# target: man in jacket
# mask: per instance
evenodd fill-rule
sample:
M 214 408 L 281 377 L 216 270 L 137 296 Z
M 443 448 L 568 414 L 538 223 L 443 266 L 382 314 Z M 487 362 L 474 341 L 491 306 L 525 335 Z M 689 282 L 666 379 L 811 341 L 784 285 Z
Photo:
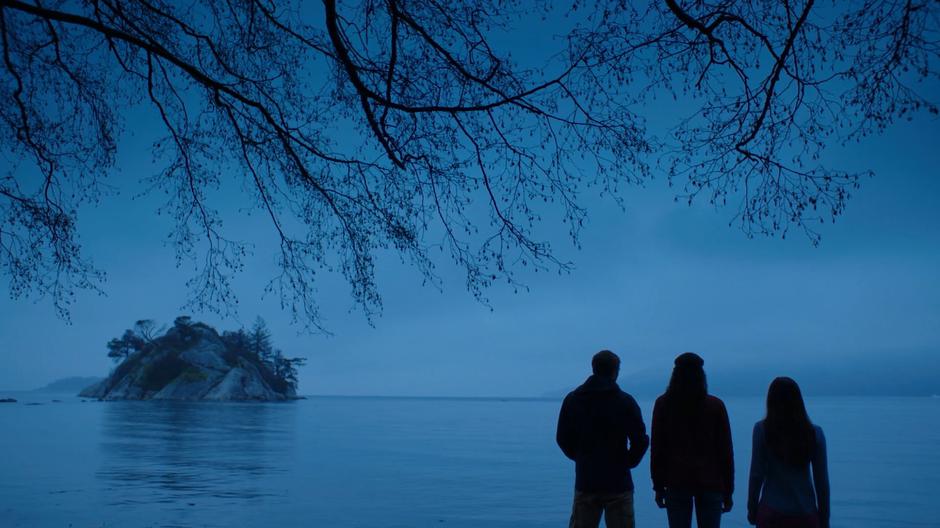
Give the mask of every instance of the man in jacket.
M 633 485 L 630 469 L 637 466 L 649 446 L 649 440 L 639 407 L 633 397 L 621 390 L 616 382 L 619 373 L 620 361 L 618 356 L 609 350 L 603 350 L 592 357 L 593 374 L 580 386 L 566 396 L 561 408 L 556 438 L 558 445 L 567 457 L 575 461 L 576 476 L 573 508 L 569 528 L 597 528 L 603 513 L 607 528 L 634 528 Z

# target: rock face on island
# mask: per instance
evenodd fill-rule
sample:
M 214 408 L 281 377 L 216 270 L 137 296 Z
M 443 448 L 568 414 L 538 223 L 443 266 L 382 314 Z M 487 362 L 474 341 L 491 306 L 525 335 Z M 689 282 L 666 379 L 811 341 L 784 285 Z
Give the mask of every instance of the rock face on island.
M 123 360 L 107 378 L 82 390 L 78 396 L 106 400 L 151 400 L 275 401 L 293 399 L 296 395 L 296 373 L 292 363 L 300 361 L 285 358 L 267 344 L 268 335 L 255 341 L 253 334 L 242 330 L 220 334 L 213 328 L 202 323 L 190 323 L 188 318 L 181 317 L 163 336 L 151 339 L 139 337 L 129 330 L 121 340 L 117 339 L 108 344 L 110 349 L 124 351 Z

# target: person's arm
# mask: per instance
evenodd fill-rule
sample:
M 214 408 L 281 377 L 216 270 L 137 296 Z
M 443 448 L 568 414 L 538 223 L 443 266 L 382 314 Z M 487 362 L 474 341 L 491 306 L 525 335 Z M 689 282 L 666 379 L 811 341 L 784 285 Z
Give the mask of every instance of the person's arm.
M 761 490 L 763 486 L 766 474 L 766 467 L 767 461 L 761 423 L 759 422 L 754 426 L 752 438 L 752 455 L 750 469 L 748 492 L 747 513 L 747 519 L 750 524 L 756 524 L 756 517 L 760 496 Z
M 633 398 L 628 396 L 628 413 L 627 434 L 629 443 L 627 453 L 627 463 L 630 468 L 634 468 L 639 464 L 646 452 L 649 446 L 649 438 L 646 432 L 646 427 L 642 417 L 642 413 L 637 403 Z
M 572 406 L 569 395 L 563 401 L 559 415 L 556 436 L 556 442 L 563 452 L 565 456 L 572 460 L 576 460 L 577 448 L 577 433 L 576 433 Z
M 817 501 L 817 506 L 819 514 L 821 528 L 828 528 L 829 524 L 830 510 L 830 492 L 827 462 L 827 451 L 825 438 L 821 428 L 816 428 L 816 446 L 812 462 L 813 479 L 816 491 Z
M 651 428 L 650 468 L 651 478 L 655 495 L 655 503 L 661 508 L 665 508 L 665 487 L 666 465 L 668 460 L 668 456 L 666 452 L 666 431 L 663 413 L 663 406 L 660 399 L 657 399 L 654 405 Z
M 732 438 L 729 419 L 725 405 L 719 399 L 719 415 L 718 434 L 719 458 L 724 472 L 723 477 L 724 488 L 723 493 L 723 512 L 729 512 L 732 508 L 733 502 L 732 500 L 734 488 L 734 459 Z

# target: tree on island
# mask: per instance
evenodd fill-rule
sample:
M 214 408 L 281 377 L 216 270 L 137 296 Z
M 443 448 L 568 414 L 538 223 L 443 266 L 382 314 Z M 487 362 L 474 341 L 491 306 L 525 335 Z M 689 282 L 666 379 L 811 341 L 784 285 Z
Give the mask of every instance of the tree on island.
M 271 363 L 274 355 L 274 351 L 271 342 L 271 336 L 270 332 L 267 328 L 265 321 L 259 315 L 256 320 L 248 337 L 249 346 L 252 353 L 260 360 L 267 363 Z
M 164 330 L 162 328 L 158 329 L 156 324 L 153 320 L 147 319 L 143 319 L 135 322 L 133 328 L 125 331 L 121 338 L 115 338 L 109 341 L 107 345 L 108 351 L 108 357 L 112 358 L 115 362 L 120 362 L 125 360 L 132 354 L 140 351 L 153 344 L 156 334 Z
M 243 328 L 241 328 L 235 331 L 224 331 L 221 336 L 227 347 L 233 350 L 246 351 L 250 350 L 251 346 L 251 342 L 250 338 Z
M 367 317 L 381 308 L 374 272 L 376 253 L 391 249 L 435 282 L 434 248 L 465 271 L 467 289 L 479 298 L 494 281 L 513 282 L 520 267 L 562 271 L 570 268 L 535 231 L 546 216 L 560 217 L 574 243 L 587 214 L 577 195 L 590 186 L 619 200 L 624 186 L 647 182 L 659 154 L 679 199 L 731 206 L 734 220 L 748 235 L 785 235 L 794 228 L 819 241 L 815 225 L 839 216 L 862 175 L 829 168 L 820 161 L 827 144 L 854 141 L 924 109 L 937 114 L 937 106 L 923 95 L 924 81 L 937 81 L 939 1 L 874 0 L 819 3 L 813 0 L 676 0 L 571 2 L 574 23 L 559 50 L 538 68 L 522 65 L 497 45 L 501 30 L 551 30 L 552 2 L 469 0 L 452 5 L 433 0 L 363 0 L 352 4 L 248 1 L 173 2 L 153 0 L 52 3 L 0 0 L 0 118 L 0 148 L 19 165 L 0 178 L 0 265 L 11 280 L 11 295 L 48 294 L 65 317 L 75 289 L 99 290 L 104 276 L 79 249 L 77 210 L 106 196 L 106 171 L 114 166 L 122 116 L 138 104 L 153 109 L 166 135 L 154 145 L 162 170 L 149 184 L 171 198 L 165 210 L 176 222 L 171 236 L 180 257 L 205 256 L 190 284 L 195 307 L 225 310 L 235 302 L 228 278 L 240 269 L 247 245 L 227 236 L 209 198 L 225 177 L 239 181 L 279 242 L 279 273 L 268 287 L 297 318 L 318 329 L 321 321 L 315 288 L 317 273 L 327 269 L 342 272 Z M 668 140 L 650 135 L 640 110 L 657 97 L 679 99 L 688 112 Z
M 113 359 L 116 362 L 121 362 L 127 359 L 131 354 L 143 350 L 147 342 L 132 330 L 126 330 L 121 338 L 115 338 L 110 340 L 107 345 L 108 351 L 108 357 Z
M 135 322 L 133 332 L 147 343 L 153 342 L 156 335 L 165 331 L 165 327 L 158 328 L 156 322 L 150 319 L 143 319 Z
M 298 381 L 298 375 L 297 368 L 306 364 L 306 358 L 301 357 L 289 358 L 285 357 L 280 350 L 275 350 L 272 357 L 272 363 L 274 367 L 274 372 L 276 376 L 286 381 L 290 387 L 296 389 Z

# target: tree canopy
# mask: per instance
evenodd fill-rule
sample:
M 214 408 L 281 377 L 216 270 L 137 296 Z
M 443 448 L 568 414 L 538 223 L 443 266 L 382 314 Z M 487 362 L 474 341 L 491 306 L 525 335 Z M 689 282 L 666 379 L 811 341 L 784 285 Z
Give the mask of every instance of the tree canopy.
M 500 34 L 553 31 L 557 4 L 543 1 L 327 0 L 318 3 L 229 0 L 181 1 L 152 0 L 28 1 L 0 0 L 0 98 L 0 153 L 12 163 L 0 176 L 0 262 L 14 297 L 36 293 L 50 296 L 61 314 L 66 315 L 75 289 L 100 289 L 104 275 L 80 249 L 77 212 L 81 205 L 105 198 L 127 107 L 146 106 L 158 115 L 166 136 L 153 146 L 162 169 L 148 184 L 171 197 L 165 208 L 176 222 L 171 236 L 180 257 L 205 257 L 190 285 L 194 307 L 224 309 L 236 302 L 228 278 L 240 269 L 247 245 L 224 231 L 209 196 L 225 179 L 240 182 L 277 237 L 279 273 L 268 286 L 297 319 L 319 329 L 321 320 L 315 285 L 320 270 L 341 271 L 367 316 L 382 307 L 374 268 L 378 252 L 393 250 L 434 281 L 437 248 L 465 272 L 467 289 L 479 298 L 494 281 L 514 281 L 520 266 L 562 271 L 569 267 L 534 229 L 558 212 L 574 242 L 587 213 L 578 195 L 592 187 L 617 199 L 628 185 L 645 182 L 663 166 L 680 199 L 726 205 L 745 235 L 784 235 L 795 229 L 818 241 L 817 224 L 839 216 L 862 175 L 826 166 L 824 148 L 874 133 L 918 111 L 938 112 L 925 87 L 937 79 L 939 1 L 930 0 L 728 0 L 572 1 L 557 53 L 548 53 L 538 68 L 516 59 Z M 670 137 L 656 137 L 647 129 L 644 109 L 654 96 L 677 97 L 689 111 Z
M 140 351 L 144 349 L 148 341 L 134 332 L 134 330 L 125 330 L 125 332 L 121 338 L 113 338 L 107 343 L 108 353 L 108 357 L 117 362 L 121 362 L 125 360 L 132 354 Z

